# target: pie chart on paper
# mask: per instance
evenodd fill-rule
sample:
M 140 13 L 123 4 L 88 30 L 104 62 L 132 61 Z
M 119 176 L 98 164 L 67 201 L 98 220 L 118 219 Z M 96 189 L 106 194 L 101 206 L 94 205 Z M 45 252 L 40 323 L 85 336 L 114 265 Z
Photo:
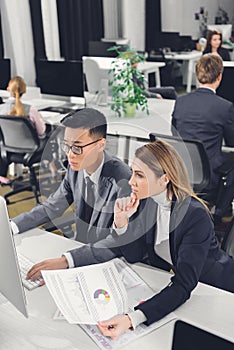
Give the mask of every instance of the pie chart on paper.
M 110 300 L 110 296 L 108 292 L 106 290 L 102 289 L 97 289 L 94 293 L 94 298 L 96 302 L 104 304 L 108 303 Z

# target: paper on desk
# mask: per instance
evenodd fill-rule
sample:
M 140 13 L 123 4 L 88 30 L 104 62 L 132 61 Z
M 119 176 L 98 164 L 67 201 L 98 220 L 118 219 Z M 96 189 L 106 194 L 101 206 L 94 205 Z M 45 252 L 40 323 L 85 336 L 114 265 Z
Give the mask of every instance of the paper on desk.
M 69 323 L 91 324 L 95 324 L 99 321 L 108 319 L 117 314 L 121 314 L 126 313 L 128 309 L 127 294 L 116 267 L 113 261 L 105 263 L 65 270 L 60 270 L 42 271 L 43 278 L 57 306 Z
M 144 324 L 140 324 L 134 331 L 129 330 L 122 335 L 116 340 L 112 340 L 112 339 L 108 337 L 102 336 L 96 325 L 85 324 L 81 326 L 88 335 L 93 339 L 100 349 L 107 350 L 112 350 L 116 349 L 133 341 L 149 333 L 176 318 L 176 316 L 173 312 L 156 322 L 149 326 L 145 326 Z M 121 277 L 121 279 L 126 289 L 129 303 L 129 311 L 133 310 L 135 306 L 153 296 L 155 293 L 141 278 L 136 272 L 131 269 L 131 267 L 126 264 L 122 261 L 118 259 L 114 259 L 115 265 Z
M 128 330 L 117 339 L 113 341 L 111 338 L 103 336 L 98 329 L 96 325 L 80 325 L 89 336 L 93 339 L 100 349 L 105 350 L 112 350 L 117 349 L 122 346 L 127 344 L 141 337 L 150 333 L 154 330 L 162 326 L 176 318 L 176 316 L 173 312 L 169 314 L 162 319 L 154 323 L 149 326 L 142 324 L 136 327 L 135 331 Z

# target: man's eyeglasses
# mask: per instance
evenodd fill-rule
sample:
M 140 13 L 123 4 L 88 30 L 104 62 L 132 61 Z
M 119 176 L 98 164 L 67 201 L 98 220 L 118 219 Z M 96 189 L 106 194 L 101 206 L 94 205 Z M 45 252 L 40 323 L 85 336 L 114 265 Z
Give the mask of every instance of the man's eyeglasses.
M 101 140 L 102 139 L 97 139 L 99 140 L 96 140 L 92 142 L 85 145 L 81 146 L 74 145 L 74 144 L 70 146 L 64 142 L 60 142 L 62 143 L 60 145 L 62 150 L 66 153 L 67 153 L 71 150 L 74 154 L 79 155 L 81 155 L 83 152 L 83 148 L 84 148 L 97 142 Z

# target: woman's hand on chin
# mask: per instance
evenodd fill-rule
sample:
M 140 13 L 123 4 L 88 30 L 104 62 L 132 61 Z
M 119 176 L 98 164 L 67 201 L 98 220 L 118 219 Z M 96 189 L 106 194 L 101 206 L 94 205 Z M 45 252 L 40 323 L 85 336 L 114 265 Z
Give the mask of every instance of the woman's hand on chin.
M 129 197 L 118 198 L 115 203 L 114 212 L 114 221 L 116 228 L 121 228 L 127 225 L 128 224 L 128 220 L 136 211 L 138 207 L 139 203 L 139 199 L 132 193 Z

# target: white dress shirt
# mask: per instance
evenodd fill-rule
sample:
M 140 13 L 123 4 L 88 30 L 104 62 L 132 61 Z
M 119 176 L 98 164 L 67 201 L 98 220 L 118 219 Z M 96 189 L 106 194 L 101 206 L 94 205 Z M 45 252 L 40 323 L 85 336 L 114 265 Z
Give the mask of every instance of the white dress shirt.
M 170 263 L 172 263 L 171 259 L 169 243 L 169 228 L 170 220 L 171 202 L 167 198 L 167 192 L 166 190 L 161 193 L 157 195 L 150 197 L 158 204 L 157 213 L 157 226 L 156 231 L 157 233 L 154 245 L 154 249 L 155 253 L 163 259 Z M 140 324 L 147 320 L 144 314 L 141 310 L 136 310 L 127 314 L 130 317 L 133 329 L 134 329 Z M 118 235 L 125 233 L 127 229 L 127 224 L 124 228 L 118 229 L 114 228 Z

